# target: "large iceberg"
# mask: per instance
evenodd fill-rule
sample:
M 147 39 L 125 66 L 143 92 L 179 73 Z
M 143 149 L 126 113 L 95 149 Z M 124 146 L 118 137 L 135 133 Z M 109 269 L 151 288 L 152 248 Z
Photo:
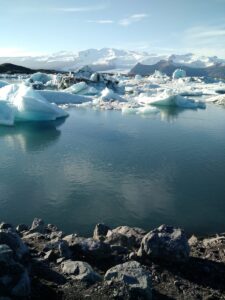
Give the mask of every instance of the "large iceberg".
M 55 120 L 59 118 L 68 116 L 68 113 L 54 104 L 50 103 L 36 91 L 29 87 L 23 84 L 12 84 L 4 87 L 0 89 L 0 124 L 5 125 L 13 125 L 17 121 L 51 121 Z

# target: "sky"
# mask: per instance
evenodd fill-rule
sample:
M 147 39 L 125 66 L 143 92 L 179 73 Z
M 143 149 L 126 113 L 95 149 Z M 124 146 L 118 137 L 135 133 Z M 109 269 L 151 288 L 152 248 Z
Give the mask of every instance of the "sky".
M 48 54 L 60 51 L 70 51 L 75 52 L 92 48 L 113 48 L 143 51 L 160 54 L 169 54 L 174 53 L 178 54 L 191 52 L 204 55 L 217 56 L 225 58 L 225 0 L 96 0 L 0 0 L 0 56 L 15 56 Z

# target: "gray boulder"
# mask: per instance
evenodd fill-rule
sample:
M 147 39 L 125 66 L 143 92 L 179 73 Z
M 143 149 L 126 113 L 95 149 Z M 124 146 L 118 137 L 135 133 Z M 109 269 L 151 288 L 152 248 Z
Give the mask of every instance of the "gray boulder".
M 28 253 L 28 248 L 23 242 L 20 237 L 16 232 L 9 230 L 5 229 L 7 230 L 2 229 L 1 231 L 0 229 L 0 245 L 3 244 L 5 244 L 9 246 L 13 251 L 16 256 L 20 259 L 24 254 Z
M 179 228 L 175 228 L 171 226 L 161 225 L 161 226 L 153 230 L 146 234 L 142 240 L 141 245 L 138 251 L 138 256 L 144 258 L 146 257 L 160 259 L 170 261 L 183 261 L 188 259 L 190 251 L 190 249 L 187 238 L 183 231 Z
M 61 263 L 61 268 L 63 273 L 68 275 L 72 275 L 72 278 L 76 280 L 83 281 L 87 282 L 94 283 L 101 280 L 101 276 L 95 272 L 94 272 L 92 268 L 88 263 L 80 261 L 76 261 L 68 260 Z
M 139 248 L 141 243 L 142 239 L 146 233 L 143 229 L 137 228 L 132 228 L 128 226 L 121 226 L 111 230 L 109 230 L 106 237 L 105 242 L 110 244 L 111 245 L 116 245 L 126 247 L 131 249 L 134 248 Z
M 7 294 L 14 296 L 21 297 L 27 297 L 30 293 L 30 280 L 27 272 L 23 265 L 22 265 L 14 260 L 15 255 L 8 245 L 4 244 L 0 246 L 0 292 L 2 288 Z
M 110 257 L 112 252 L 109 244 L 104 243 L 100 241 L 95 240 L 91 238 L 88 238 L 78 237 L 74 235 L 70 235 L 65 237 L 64 236 L 63 240 L 67 241 L 70 247 L 74 254 L 79 256 L 80 255 L 90 258 L 98 260 L 106 259 Z
M 144 269 L 141 265 L 141 264 L 135 261 L 131 261 L 124 263 L 113 267 L 107 271 L 103 279 L 109 283 L 114 282 L 118 282 L 124 284 L 128 289 L 132 296 L 135 297 L 141 296 L 145 299 L 152 299 L 151 280 L 151 276 L 150 272 Z

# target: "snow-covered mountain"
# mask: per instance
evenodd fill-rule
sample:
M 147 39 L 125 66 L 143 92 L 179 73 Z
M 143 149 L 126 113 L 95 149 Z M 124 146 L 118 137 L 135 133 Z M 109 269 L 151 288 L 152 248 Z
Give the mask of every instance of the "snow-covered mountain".
M 180 65 L 184 65 L 196 68 L 208 67 L 219 63 L 225 65 L 225 59 L 221 59 L 215 56 L 211 57 L 204 56 L 200 56 L 190 53 L 182 55 L 160 55 L 143 52 L 124 50 L 109 48 L 104 48 L 102 49 L 90 49 L 78 52 L 77 53 L 64 51 L 59 52 L 49 55 L 41 56 L 11 57 L 0 57 L 0 63 L 11 63 L 34 69 L 51 69 L 68 71 L 69 70 L 75 70 L 85 65 L 88 65 L 98 71 L 102 70 L 106 71 L 113 70 L 119 70 L 128 71 L 138 63 L 141 63 L 145 65 L 152 65 L 162 60 L 172 61 Z

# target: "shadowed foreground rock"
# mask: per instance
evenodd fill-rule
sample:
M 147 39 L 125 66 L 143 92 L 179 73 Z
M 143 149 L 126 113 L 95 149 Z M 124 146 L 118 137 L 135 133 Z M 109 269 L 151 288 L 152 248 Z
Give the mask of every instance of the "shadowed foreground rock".
M 123 226 L 112 229 L 103 224 L 97 224 L 94 231 L 93 238 L 82 237 L 77 234 L 66 235 L 55 226 L 51 224 L 45 224 L 42 219 L 35 218 L 30 227 L 22 223 L 15 228 L 7 223 L 0 223 L 0 297 L 5 297 L 9 299 L 32 299 L 37 300 L 46 299 L 67 300 L 78 299 L 105 300 L 116 299 L 120 300 L 163 299 L 186 299 L 190 300 L 201 299 L 225 299 L 225 234 L 201 238 L 193 236 L 188 240 L 185 234 L 181 229 L 163 225 L 147 233 L 142 229 Z

